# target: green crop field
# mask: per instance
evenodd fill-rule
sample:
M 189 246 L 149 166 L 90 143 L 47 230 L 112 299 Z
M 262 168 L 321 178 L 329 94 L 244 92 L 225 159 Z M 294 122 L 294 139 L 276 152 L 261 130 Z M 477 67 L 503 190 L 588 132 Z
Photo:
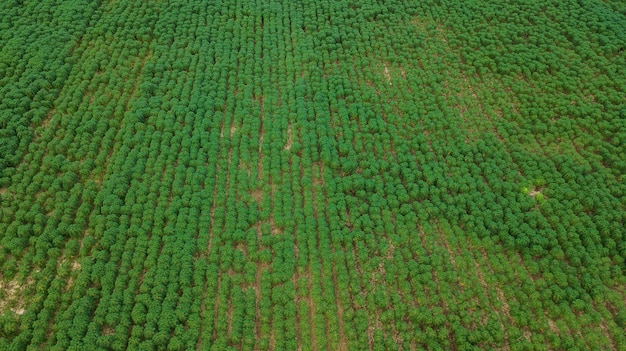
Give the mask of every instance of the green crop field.
M 0 0 L 0 350 L 218 350 L 626 350 L 626 3 L 622 0 L 292 0 L 170 0 Z

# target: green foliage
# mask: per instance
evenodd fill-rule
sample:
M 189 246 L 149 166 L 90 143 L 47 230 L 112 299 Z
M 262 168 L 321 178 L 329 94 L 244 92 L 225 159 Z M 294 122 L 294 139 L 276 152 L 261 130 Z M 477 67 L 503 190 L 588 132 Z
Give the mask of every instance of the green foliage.
M 234 1 L 208 2 L 4 1 L 0 9 L 0 349 L 227 350 L 361 349 L 560 350 L 626 348 L 624 288 L 626 186 L 624 36 L 624 6 L 616 1 L 505 2 L 446 1 Z

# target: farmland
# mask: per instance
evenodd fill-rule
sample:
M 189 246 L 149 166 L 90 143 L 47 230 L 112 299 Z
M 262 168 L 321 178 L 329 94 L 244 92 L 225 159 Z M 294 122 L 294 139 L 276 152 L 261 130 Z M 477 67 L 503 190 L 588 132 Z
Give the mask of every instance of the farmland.
M 91 1 L 0 1 L 0 350 L 626 350 L 626 4 L 618 0 L 509 1 L 401 0 Z

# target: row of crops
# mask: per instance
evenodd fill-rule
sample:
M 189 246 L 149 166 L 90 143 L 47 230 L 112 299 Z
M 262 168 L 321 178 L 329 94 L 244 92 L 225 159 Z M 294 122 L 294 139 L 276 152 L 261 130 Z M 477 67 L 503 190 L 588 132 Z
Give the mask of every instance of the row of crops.
M 490 4 L 462 1 L 224 1 L 217 2 L 57 1 L 3 1 L 0 8 L 0 153 L 0 349 L 267 350 L 455 350 L 621 350 L 626 348 L 625 208 L 626 140 L 626 8 L 618 1 L 500 1 Z

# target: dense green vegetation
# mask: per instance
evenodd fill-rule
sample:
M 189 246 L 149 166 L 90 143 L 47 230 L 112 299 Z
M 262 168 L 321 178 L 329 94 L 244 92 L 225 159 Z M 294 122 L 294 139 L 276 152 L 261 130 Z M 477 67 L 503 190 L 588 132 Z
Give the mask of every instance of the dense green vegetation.
M 0 350 L 229 350 L 626 350 L 626 4 L 618 0 L 506 1 L 410 0 L 189 1 L 7 0 L 0 2 Z

